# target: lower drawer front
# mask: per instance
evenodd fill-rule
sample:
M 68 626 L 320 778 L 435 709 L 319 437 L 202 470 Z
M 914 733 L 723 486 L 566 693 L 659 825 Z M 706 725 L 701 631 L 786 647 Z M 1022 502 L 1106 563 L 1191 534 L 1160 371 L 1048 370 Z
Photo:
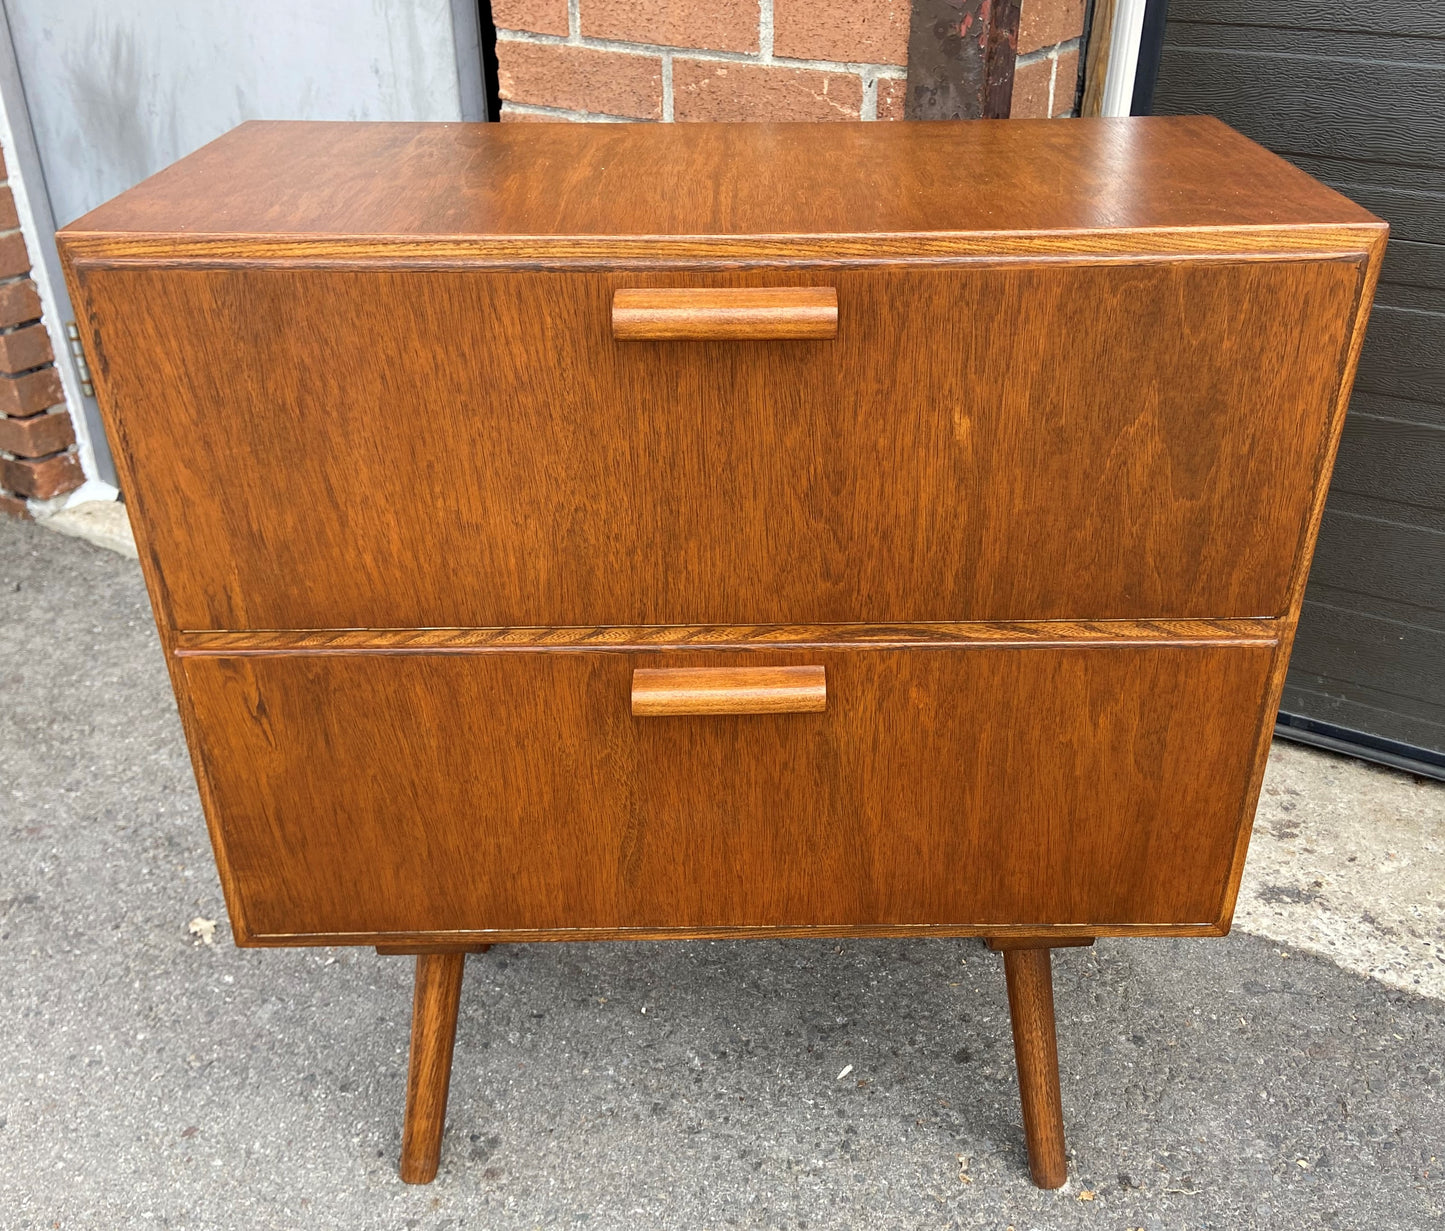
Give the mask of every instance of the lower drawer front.
M 1197 645 L 668 653 L 524 652 L 196 657 L 185 661 L 204 769 L 245 938 L 353 938 L 423 931 L 844 925 L 1199 924 L 1218 920 L 1258 733 L 1271 649 Z M 629 701 L 635 667 L 823 665 L 827 708 L 811 713 L 634 717 Z

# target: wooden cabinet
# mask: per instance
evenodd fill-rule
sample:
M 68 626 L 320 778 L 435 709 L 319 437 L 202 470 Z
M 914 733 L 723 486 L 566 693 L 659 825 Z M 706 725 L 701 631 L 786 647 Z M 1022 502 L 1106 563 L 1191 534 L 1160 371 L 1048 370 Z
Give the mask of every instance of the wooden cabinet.
M 62 249 L 184 719 L 238 944 L 366 944 L 420 955 L 403 1175 L 435 1173 L 463 952 L 494 943 L 551 939 L 755 935 L 983 935 L 1006 953 L 1034 1176 L 1050 1186 L 1064 1180 L 1047 948 L 1115 934 L 1221 935 L 1228 928 L 1284 667 L 1385 232 L 1384 224 L 1213 121 L 1145 120 L 1002 124 L 671 126 L 246 125 L 65 229 Z

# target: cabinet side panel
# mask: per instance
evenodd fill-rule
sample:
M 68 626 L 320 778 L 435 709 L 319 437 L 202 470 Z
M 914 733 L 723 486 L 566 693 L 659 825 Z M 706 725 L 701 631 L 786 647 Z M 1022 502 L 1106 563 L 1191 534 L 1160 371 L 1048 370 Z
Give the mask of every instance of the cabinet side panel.
M 224 837 L 215 820 L 218 812 L 200 750 L 197 724 L 184 671 L 174 653 L 176 634 L 171 598 L 166 585 L 165 552 L 157 549 L 152 527 L 162 520 L 151 517 L 146 508 L 143 487 L 137 480 L 133 461 L 136 451 L 128 434 L 130 424 L 114 412 L 113 369 L 98 323 L 89 281 L 76 266 L 63 236 L 59 246 L 69 297 L 76 313 L 76 323 L 96 391 L 97 401 L 114 461 L 160 643 L 176 701 L 206 819 L 228 915 L 236 939 L 243 942 L 249 935 L 242 898 L 237 892 Z M 121 366 L 124 372 L 145 367 L 146 353 L 125 352 Z M 139 302 L 132 307 L 138 317 L 155 309 L 164 317 L 168 309 L 164 303 L 153 307 Z M 161 504 L 165 505 L 165 487 L 161 487 Z
M 1261 712 L 1253 768 L 1241 815 L 1230 872 L 1222 898 L 1218 920 L 1221 929 L 1227 931 L 1232 921 L 1272 738 L 1328 491 L 1386 247 L 1388 230 L 1381 230 L 1371 245 L 1367 261 L 1361 266 L 1349 320 L 1348 342 L 1340 355 L 1328 426 L 1320 445 L 1308 505 L 1308 511 L 1291 575 L 1287 607 L 1278 623 L 1279 639 Z

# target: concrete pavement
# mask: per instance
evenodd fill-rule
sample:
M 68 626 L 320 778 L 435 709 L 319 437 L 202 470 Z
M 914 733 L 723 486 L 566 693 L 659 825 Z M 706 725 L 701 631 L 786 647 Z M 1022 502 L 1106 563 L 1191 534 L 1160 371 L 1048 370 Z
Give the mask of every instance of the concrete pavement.
M 1027 1181 L 1000 962 L 976 941 L 769 942 L 508 946 L 469 960 L 442 1172 L 430 1188 L 406 1188 L 396 1177 L 410 1001 L 409 962 L 365 950 L 239 951 L 231 945 L 195 789 L 135 563 L 30 525 L 0 521 L 0 1228 L 134 1228 L 890 1227 L 1424 1229 L 1445 1219 L 1445 1013 L 1438 966 L 1445 788 L 1300 748 L 1276 749 L 1239 920 L 1263 934 L 1194 941 L 1107 941 L 1057 957 L 1056 989 L 1073 1180 L 1059 1193 L 1039 1193 Z M 196 916 L 222 921 L 210 946 L 186 929 Z

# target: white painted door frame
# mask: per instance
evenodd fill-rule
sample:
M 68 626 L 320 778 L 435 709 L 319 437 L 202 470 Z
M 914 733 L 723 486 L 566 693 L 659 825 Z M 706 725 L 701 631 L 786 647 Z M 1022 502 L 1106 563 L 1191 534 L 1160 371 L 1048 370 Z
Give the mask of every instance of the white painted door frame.
M 1145 0 L 1115 0 L 1109 55 L 1100 114 L 1107 117 L 1128 117 L 1131 112 L 1143 27 L 1147 4 Z

